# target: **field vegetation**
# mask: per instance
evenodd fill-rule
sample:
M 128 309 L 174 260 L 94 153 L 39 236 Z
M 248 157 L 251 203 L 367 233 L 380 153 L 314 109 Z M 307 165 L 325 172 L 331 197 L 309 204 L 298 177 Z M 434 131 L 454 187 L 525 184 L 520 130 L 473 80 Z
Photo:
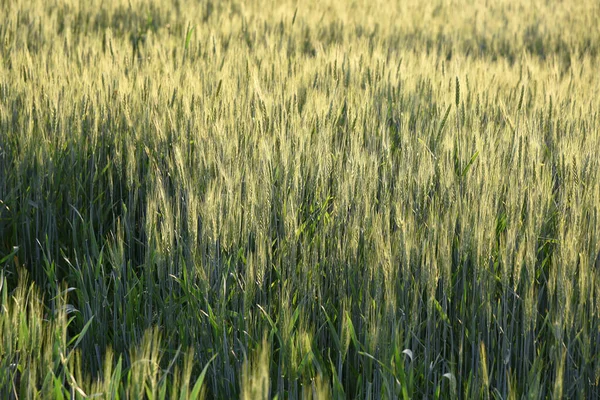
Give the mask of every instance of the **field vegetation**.
M 193 1 L 189 0 L 0 0 L 0 398 L 39 398 L 322 399 L 495 398 L 600 398 L 600 2 L 581 0 L 430 0 Z

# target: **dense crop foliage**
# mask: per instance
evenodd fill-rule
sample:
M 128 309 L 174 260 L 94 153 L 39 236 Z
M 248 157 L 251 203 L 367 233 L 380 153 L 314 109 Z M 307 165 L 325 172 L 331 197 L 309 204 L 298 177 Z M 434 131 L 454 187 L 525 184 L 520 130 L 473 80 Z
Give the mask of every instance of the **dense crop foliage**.
M 508 0 L 484 2 L 471 0 L 285 1 L 0 0 L 0 397 L 213 398 L 519 398 L 600 397 L 600 77 L 600 5 L 594 1 Z

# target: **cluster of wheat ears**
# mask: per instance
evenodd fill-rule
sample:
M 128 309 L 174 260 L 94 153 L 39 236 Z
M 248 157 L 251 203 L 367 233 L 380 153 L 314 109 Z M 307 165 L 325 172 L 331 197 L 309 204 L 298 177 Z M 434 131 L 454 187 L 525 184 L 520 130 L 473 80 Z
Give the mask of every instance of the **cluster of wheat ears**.
M 433 0 L 216 1 L 169 0 L 0 0 L 0 398 L 41 398 L 320 399 L 363 398 L 600 398 L 600 116 L 600 4 L 592 1 L 520 0 Z

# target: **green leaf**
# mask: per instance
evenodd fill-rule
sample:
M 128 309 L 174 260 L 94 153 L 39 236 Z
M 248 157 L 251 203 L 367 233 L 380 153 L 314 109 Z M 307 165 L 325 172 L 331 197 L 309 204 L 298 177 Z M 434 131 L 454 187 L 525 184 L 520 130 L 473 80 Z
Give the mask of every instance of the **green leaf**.
M 338 399 L 346 398 L 346 394 L 345 394 L 343 386 L 340 381 L 337 375 L 336 369 L 333 363 L 330 358 L 330 364 L 332 372 L 333 388 L 333 398 Z
M 322 310 L 326 317 L 328 326 L 331 334 L 335 343 L 336 349 L 341 352 L 342 350 L 342 346 L 340 341 L 339 336 L 331 320 L 324 307 L 321 305 Z
M 188 25 L 187 33 L 186 34 L 185 45 L 184 47 L 186 51 L 188 50 L 192 35 L 195 29 L 195 27 L 191 27 Z
M 109 388 L 109 393 L 107 397 L 113 399 L 119 399 L 119 393 L 118 393 L 121 382 L 122 364 L 122 359 L 120 356 L 116 367 L 111 377 Z
M 356 349 L 360 349 L 364 350 L 364 348 L 357 338 L 356 332 L 350 316 L 348 312 L 346 312 L 346 318 L 347 328 L 350 334 L 350 336 L 352 340 L 352 342 Z
M 207 363 L 202 371 L 195 384 L 193 388 L 190 396 L 190 400 L 194 400 L 198 398 L 203 384 L 204 379 L 209 367 L 211 362 L 216 358 L 218 354 L 215 354 Z
M 58 400 L 62 400 L 65 399 L 63 391 L 63 387 L 62 383 L 58 377 L 54 377 L 54 398 Z
M 461 177 L 464 177 L 470 168 L 476 160 L 479 154 L 479 151 L 476 151 L 473 155 L 468 163 L 461 173 Z
M 16 245 L 11 252 L 12 253 L 10 253 L 1 259 L 0 260 L 0 264 L 2 264 L 6 262 L 12 258 L 18 253 L 19 249 L 18 245 L 17 247 Z
M 279 331 L 276 325 L 276 324 L 268 314 L 265 309 L 261 306 L 257 304 L 257 306 L 262 312 L 265 316 L 269 323 L 271 327 L 271 334 L 276 336 L 279 341 L 280 344 L 283 345 L 283 341 L 279 333 Z
M 386 365 L 379 360 L 373 356 L 365 352 L 361 351 L 359 351 L 358 354 L 365 356 L 373 360 L 379 364 L 383 369 L 386 372 L 393 376 L 395 376 L 395 375 L 394 371 L 391 370 L 389 366 Z
M 91 316 L 93 317 L 87 322 L 79 333 L 73 337 L 69 343 L 70 346 L 75 340 L 75 343 L 72 348 L 77 348 L 90 326 L 95 316 Z

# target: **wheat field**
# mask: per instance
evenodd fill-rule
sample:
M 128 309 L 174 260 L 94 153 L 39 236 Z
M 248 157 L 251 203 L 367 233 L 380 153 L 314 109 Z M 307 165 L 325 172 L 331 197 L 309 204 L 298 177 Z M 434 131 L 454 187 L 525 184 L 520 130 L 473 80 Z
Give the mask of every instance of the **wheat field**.
M 431 0 L 215 1 L 169 0 L 0 0 L 0 398 L 213 399 L 435 399 L 600 398 L 600 389 L 600 3 L 582 0 Z

